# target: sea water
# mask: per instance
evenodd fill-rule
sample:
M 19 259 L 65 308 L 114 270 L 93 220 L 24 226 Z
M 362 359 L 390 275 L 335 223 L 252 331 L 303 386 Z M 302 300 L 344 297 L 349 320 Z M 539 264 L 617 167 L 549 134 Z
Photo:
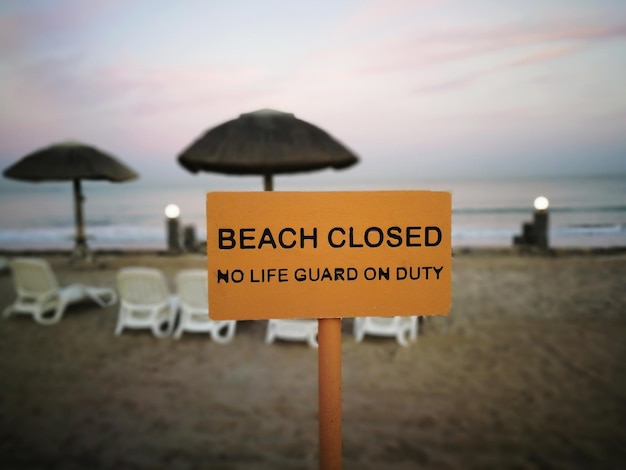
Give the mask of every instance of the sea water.
M 511 246 L 513 237 L 521 233 L 523 223 L 533 221 L 533 200 L 541 194 L 549 199 L 549 243 L 556 247 L 605 247 L 626 246 L 626 174 L 600 177 L 533 178 L 477 180 L 421 181 L 399 187 L 391 185 L 351 188 L 361 190 L 397 189 L 414 190 L 442 190 L 452 192 L 452 247 Z M 166 224 L 164 209 L 167 204 L 176 203 L 181 207 L 180 227 L 193 227 L 199 240 L 205 239 L 205 193 L 212 189 L 200 178 L 192 178 L 186 183 L 160 183 L 140 180 L 121 184 L 83 181 L 85 225 L 90 247 L 108 249 L 166 249 Z M 69 249 L 73 246 L 74 218 L 72 186 L 71 182 L 45 183 L 24 183 L 0 179 L 0 249 Z M 240 178 L 237 185 L 224 185 L 220 190 L 260 190 L 260 181 Z M 296 187 L 285 175 L 280 190 L 326 190 L 330 188 Z

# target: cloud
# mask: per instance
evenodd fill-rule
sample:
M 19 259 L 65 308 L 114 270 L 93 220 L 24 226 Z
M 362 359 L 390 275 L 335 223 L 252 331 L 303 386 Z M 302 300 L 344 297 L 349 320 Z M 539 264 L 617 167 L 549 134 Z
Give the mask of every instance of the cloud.
M 474 72 L 450 79 L 442 79 L 418 86 L 413 90 L 418 93 L 435 93 L 461 89 L 471 86 L 481 79 L 495 74 L 501 71 L 516 67 L 528 66 L 548 61 L 576 52 L 581 49 L 581 45 L 570 45 L 566 46 L 553 48 L 547 48 L 527 54 L 521 57 L 492 67 L 488 67 Z
M 372 44 L 360 51 L 363 65 L 361 70 L 365 73 L 390 73 L 414 70 L 450 62 L 455 62 L 487 57 L 501 53 L 512 54 L 524 47 L 539 47 L 556 51 L 552 57 L 575 51 L 573 45 L 584 45 L 603 40 L 626 40 L 626 24 L 608 25 L 584 24 L 576 26 L 546 22 L 532 25 L 519 25 L 503 27 L 414 34 L 384 40 Z
M 82 54 L 71 54 L 31 62 L 14 67 L 3 74 L 3 106 L 0 110 L 0 129 L 3 151 L 9 154 L 23 153 L 35 138 L 42 144 L 67 138 L 74 138 L 107 142 L 111 138 L 146 152 L 159 152 L 159 146 L 171 148 L 205 126 L 236 116 L 223 116 L 223 109 L 239 112 L 250 111 L 245 103 L 263 102 L 270 105 L 263 98 L 271 95 L 273 89 L 265 70 L 244 65 L 232 66 L 210 62 L 185 67 L 167 66 L 142 66 L 131 62 L 92 65 Z M 154 129 L 168 129 L 163 132 Z
M 329 93 L 341 95 L 341 90 L 363 89 L 369 86 L 371 90 L 382 88 L 382 83 L 394 83 L 408 92 L 435 93 L 466 89 L 487 78 L 517 67 L 543 65 L 548 66 L 563 57 L 574 55 L 591 47 L 610 42 L 618 42 L 626 40 L 626 22 L 611 18 L 585 17 L 578 11 L 578 17 L 568 21 L 542 16 L 536 13 L 521 21 L 504 23 L 493 21 L 473 24 L 469 21 L 458 26 L 444 27 L 441 21 L 422 22 L 421 8 L 436 2 L 411 2 L 397 1 L 386 9 L 387 2 L 371 2 L 357 11 L 339 27 L 339 33 L 329 45 L 312 56 L 305 67 L 292 73 L 294 80 L 307 83 L 325 83 Z M 426 18 L 439 18 L 452 10 L 445 4 L 433 9 Z M 417 25 L 411 28 L 400 27 L 408 17 Z M 358 30 L 364 32 L 357 39 L 348 37 L 348 32 Z M 385 34 L 379 35 L 375 33 L 385 30 Z M 312 77 L 319 77 L 316 81 L 308 80 Z
M 579 44 L 574 44 L 558 47 L 550 47 L 537 51 L 535 51 L 520 58 L 511 61 L 502 65 L 500 69 L 530 65 L 547 61 L 574 53 L 582 49 L 583 46 Z
M 89 65 L 81 55 L 71 55 L 34 62 L 15 68 L 4 76 L 9 85 L 8 107 L 14 111 L 27 108 L 31 110 L 36 108 L 54 113 L 55 109 L 69 112 L 98 107 L 99 111 L 125 108 L 128 112 L 146 115 L 209 103 L 213 104 L 238 97 L 262 92 L 267 75 L 264 70 L 252 67 L 240 66 L 229 67 L 222 64 L 207 63 L 183 68 L 162 66 L 147 67 L 128 63 L 106 64 L 97 66 Z M 26 97 L 30 106 L 21 106 L 13 97 L 21 101 Z

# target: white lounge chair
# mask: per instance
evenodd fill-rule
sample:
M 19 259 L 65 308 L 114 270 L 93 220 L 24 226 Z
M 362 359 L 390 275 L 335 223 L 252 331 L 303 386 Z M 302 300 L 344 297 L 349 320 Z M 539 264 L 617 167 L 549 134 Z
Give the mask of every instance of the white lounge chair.
M 117 295 L 113 289 L 88 286 L 78 283 L 73 284 L 66 287 L 60 287 L 56 277 L 46 260 L 35 258 L 16 258 L 9 262 L 15 287 L 17 294 L 17 298 L 14 303 L 4 309 L 3 316 L 6 318 L 13 314 L 29 314 L 33 316 L 35 321 L 43 325 L 50 325 L 58 323 L 69 305 L 87 300 L 91 300 L 103 308 L 112 305 L 117 301 Z M 51 315 L 45 315 L 52 311 Z
M 357 342 L 361 342 L 366 334 L 389 337 L 395 337 L 398 343 L 403 346 L 408 346 L 408 340 L 414 341 L 417 337 L 418 331 L 418 316 L 395 316 L 393 317 L 356 317 L 354 320 L 354 334 Z
M 171 334 L 175 320 L 176 310 L 176 298 L 170 294 L 166 279 L 161 271 L 153 268 L 131 267 L 122 269 L 118 272 L 117 279 L 118 290 L 120 297 L 120 307 L 115 334 L 120 335 L 124 328 L 144 329 L 150 329 L 155 336 L 160 338 Z
M 208 286 L 207 271 L 200 269 L 181 270 L 176 277 L 176 287 L 180 310 L 179 322 L 173 335 L 176 339 L 180 338 L 184 331 L 209 333 L 214 341 L 223 344 L 231 342 L 234 337 L 236 326 L 236 321 L 228 320 L 224 321 L 210 320 L 208 305 Z
M 314 348 L 318 347 L 317 337 L 318 331 L 318 320 L 308 319 L 268 319 L 265 342 L 268 344 L 272 343 L 275 339 L 282 339 L 292 341 L 307 341 L 310 347 Z

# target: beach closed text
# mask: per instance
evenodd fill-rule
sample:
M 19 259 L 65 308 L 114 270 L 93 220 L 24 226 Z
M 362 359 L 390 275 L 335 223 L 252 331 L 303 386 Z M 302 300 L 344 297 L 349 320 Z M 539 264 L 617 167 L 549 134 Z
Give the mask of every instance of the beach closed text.
M 451 262 L 450 230 L 451 204 L 449 193 L 424 191 L 385 191 L 381 192 L 268 193 L 208 193 L 207 198 L 207 266 L 209 277 L 209 305 L 212 319 L 320 318 L 383 315 L 423 315 L 448 313 L 450 304 Z

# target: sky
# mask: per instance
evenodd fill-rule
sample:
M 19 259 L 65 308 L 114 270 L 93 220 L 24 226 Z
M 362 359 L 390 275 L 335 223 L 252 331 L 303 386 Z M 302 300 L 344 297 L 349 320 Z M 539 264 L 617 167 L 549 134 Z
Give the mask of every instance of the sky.
M 0 165 L 4 168 L 33 150 L 68 139 L 89 143 L 113 154 L 149 180 L 184 180 L 192 176 L 176 163 L 176 156 L 208 129 L 246 113 L 267 107 L 290 113 L 325 130 L 360 156 L 360 164 L 342 172 L 324 171 L 318 178 L 340 178 L 365 184 L 404 184 L 413 180 L 548 175 L 626 174 L 626 3 L 622 0 L 370 0 L 261 1 L 61 0 L 3 0 L 0 9 Z

